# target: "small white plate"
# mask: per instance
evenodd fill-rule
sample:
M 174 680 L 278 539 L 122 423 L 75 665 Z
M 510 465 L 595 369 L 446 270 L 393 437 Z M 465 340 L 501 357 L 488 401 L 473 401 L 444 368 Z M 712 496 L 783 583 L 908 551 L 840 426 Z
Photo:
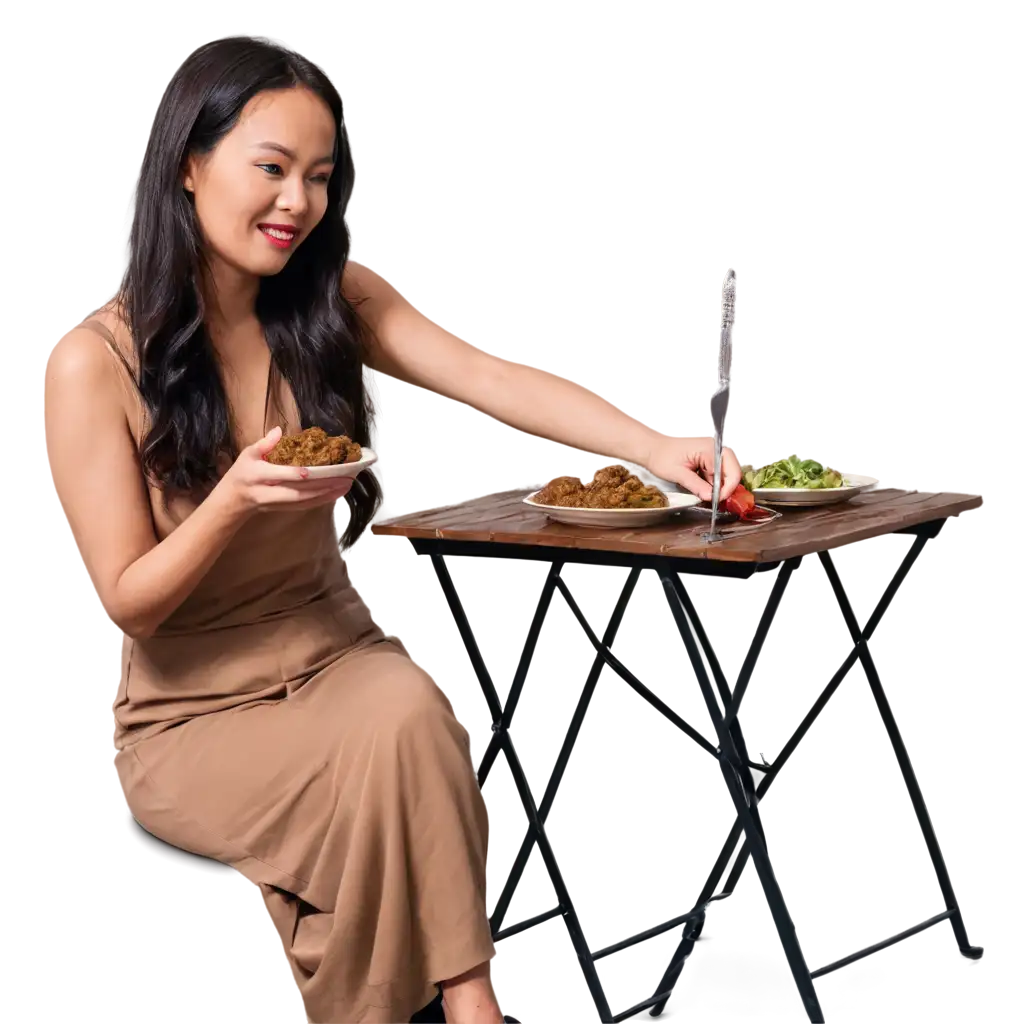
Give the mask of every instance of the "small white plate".
M 762 504 L 786 506 L 815 506 L 842 502 L 876 486 L 879 481 L 875 478 L 852 474 L 843 474 L 844 486 L 837 488 L 757 488 L 752 492 L 757 503 Z
M 701 500 L 695 495 L 679 492 L 670 492 L 665 495 L 668 501 L 667 507 L 642 509 L 633 508 L 623 509 L 599 509 L 577 508 L 545 505 L 532 500 L 540 491 L 535 491 L 522 500 L 525 504 L 543 511 L 553 520 L 571 525 L 578 525 L 591 527 L 634 528 L 655 525 L 665 521 L 681 510 L 693 507 Z
M 322 466 L 314 466 L 306 467 L 308 471 L 307 479 L 342 477 L 354 477 L 377 461 L 377 456 L 370 448 L 362 447 L 360 459 L 354 462 Z

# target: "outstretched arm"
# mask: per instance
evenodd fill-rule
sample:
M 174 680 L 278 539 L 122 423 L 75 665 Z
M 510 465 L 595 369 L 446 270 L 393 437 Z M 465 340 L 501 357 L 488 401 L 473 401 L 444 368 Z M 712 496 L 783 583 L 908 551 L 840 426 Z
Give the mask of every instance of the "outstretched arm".
M 713 472 L 713 439 L 705 437 L 678 438 L 661 434 L 629 416 L 598 395 L 570 381 L 545 371 L 492 356 L 451 334 L 419 312 L 385 280 L 368 268 L 349 262 L 342 285 L 349 300 L 361 300 L 356 308 L 374 335 L 367 363 L 374 369 L 468 405 L 522 431 L 583 450 L 644 466 L 660 478 L 676 482 L 706 500 L 711 498 L 710 478 Z M 732 450 L 724 450 L 722 498 L 729 496 L 740 479 L 740 467 Z

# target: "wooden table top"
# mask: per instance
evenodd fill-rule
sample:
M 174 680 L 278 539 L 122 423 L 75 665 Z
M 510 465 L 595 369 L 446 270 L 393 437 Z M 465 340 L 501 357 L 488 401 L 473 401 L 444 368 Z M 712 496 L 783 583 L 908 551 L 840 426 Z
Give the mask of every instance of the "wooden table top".
M 982 505 L 981 496 L 947 493 L 930 493 L 879 488 L 835 505 L 798 509 L 780 508 L 781 518 L 710 545 L 700 539 L 709 528 L 709 517 L 695 513 L 679 513 L 666 524 L 645 528 L 613 529 L 573 526 L 552 522 L 543 512 L 521 503 L 529 489 L 492 494 L 455 505 L 412 513 L 372 525 L 373 534 L 423 539 L 565 548 L 662 557 L 753 563 L 773 562 L 825 550 L 958 514 Z

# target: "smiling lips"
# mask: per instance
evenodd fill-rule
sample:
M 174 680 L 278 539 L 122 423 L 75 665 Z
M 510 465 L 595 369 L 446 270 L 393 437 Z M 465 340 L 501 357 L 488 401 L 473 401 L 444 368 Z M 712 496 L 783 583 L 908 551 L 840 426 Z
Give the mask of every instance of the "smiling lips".
M 262 223 L 257 225 L 260 230 L 271 244 L 278 248 L 286 249 L 291 246 L 298 233 L 297 228 L 291 225 Z

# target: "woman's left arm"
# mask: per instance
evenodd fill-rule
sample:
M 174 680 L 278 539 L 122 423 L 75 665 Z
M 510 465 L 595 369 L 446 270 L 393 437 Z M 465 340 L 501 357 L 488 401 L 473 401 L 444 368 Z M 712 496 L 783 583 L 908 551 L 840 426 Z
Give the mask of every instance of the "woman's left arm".
M 710 499 L 713 468 L 713 439 L 705 437 L 680 438 L 663 435 L 632 418 L 602 398 L 579 385 L 539 369 L 501 359 L 480 350 L 448 332 L 416 310 L 397 290 L 368 268 L 348 262 L 343 281 L 343 290 L 373 334 L 366 364 L 373 369 L 469 405 L 514 428 L 586 451 L 643 466 L 660 478 L 674 481 L 706 500 Z M 726 498 L 740 481 L 740 466 L 731 449 L 723 450 L 722 498 Z

